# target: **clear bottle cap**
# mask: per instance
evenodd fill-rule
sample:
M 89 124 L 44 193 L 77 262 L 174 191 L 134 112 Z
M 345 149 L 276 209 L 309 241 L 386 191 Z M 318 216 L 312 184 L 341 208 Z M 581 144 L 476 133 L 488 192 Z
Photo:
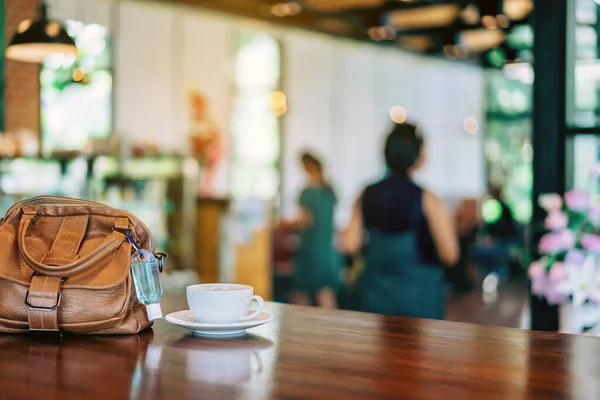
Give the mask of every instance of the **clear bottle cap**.
M 152 321 L 163 318 L 162 310 L 160 304 L 158 303 L 154 303 L 156 304 L 151 304 L 146 306 L 147 314 L 150 321 Z

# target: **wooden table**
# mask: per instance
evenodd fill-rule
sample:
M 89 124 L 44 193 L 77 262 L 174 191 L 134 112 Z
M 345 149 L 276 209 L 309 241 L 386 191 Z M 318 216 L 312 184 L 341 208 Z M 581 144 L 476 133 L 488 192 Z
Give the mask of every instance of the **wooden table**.
M 268 304 L 268 310 L 277 315 L 274 322 L 251 331 L 247 336 L 236 339 L 199 339 L 191 337 L 189 331 L 160 320 L 152 331 L 135 336 L 69 338 L 61 345 L 36 342 L 24 337 L 0 336 L 0 399 L 87 399 L 326 399 L 535 399 L 600 399 L 600 339 L 446 322 L 396 318 L 342 311 L 333 311 L 274 304 Z M 168 297 L 162 305 L 166 312 L 185 308 L 184 297 Z

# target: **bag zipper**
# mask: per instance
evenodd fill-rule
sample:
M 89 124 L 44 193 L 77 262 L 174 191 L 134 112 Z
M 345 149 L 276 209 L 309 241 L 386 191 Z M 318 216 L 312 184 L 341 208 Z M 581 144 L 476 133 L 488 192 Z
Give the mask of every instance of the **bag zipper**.
M 6 213 L 6 217 L 0 220 L 0 225 L 8 219 L 7 217 L 15 210 L 23 206 L 47 204 L 60 204 L 64 206 L 76 206 L 87 205 L 93 207 L 97 207 L 108 208 L 123 213 L 131 221 L 133 220 L 138 221 L 144 231 L 148 237 L 152 248 L 156 247 L 155 239 L 148 227 L 141 220 L 130 213 L 97 202 L 86 200 L 57 196 L 39 196 L 22 200 L 14 204 Z

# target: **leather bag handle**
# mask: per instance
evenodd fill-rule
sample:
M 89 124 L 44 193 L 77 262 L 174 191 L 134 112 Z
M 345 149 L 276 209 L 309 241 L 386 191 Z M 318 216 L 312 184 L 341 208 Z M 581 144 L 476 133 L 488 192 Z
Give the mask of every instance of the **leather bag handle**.
M 25 239 L 27 231 L 32 221 L 39 219 L 39 213 L 23 211 L 22 217 L 17 230 L 17 240 L 19 252 L 26 264 L 37 273 L 46 276 L 53 276 L 67 278 L 78 273 L 83 271 L 97 263 L 101 259 L 108 256 L 117 250 L 126 239 L 125 235 L 115 230 L 109 235 L 105 239 L 94 251 L 84 258 L 69 264 L 58 266 L 51 266 L 35 261 L 27 250 L 25 244 Z

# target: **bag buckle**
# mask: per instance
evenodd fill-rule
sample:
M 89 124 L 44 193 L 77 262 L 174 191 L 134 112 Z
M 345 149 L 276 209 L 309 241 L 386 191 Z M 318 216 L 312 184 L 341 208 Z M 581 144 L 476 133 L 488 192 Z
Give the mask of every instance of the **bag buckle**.
M 29 289 L 26 294 L 25 303 L 28 309 L 42 311 L 52 311 L 58 308 L 60 304 L 61 297 L 61 293 L 57 293 L 57 295 L 55 303 L 52 307 L 45 307 L 35 306 L 29 303 Z
M 60 306 L 61 298 L 62 297 L 61 292 L 56 293 L 56 299 L 53 306 L 49 307 L 45 307 L 34 305 L 29 302 L 29 298 L 30 290 L 28 289 L 26 293 L 25 299 L 24 303 L 28 309 L 32 310 L 43 311 L 51 311 L 55 310 Z M 61 286 L 68 279 L 66 278 L 61 278 Z M 32 277 L 37 275 L 37 273 L 33 273 Z
M 154 254 L 154 255 L 158 263 L 159 272 L 161 273 L 163 272 L 164 264 L 164 260 L 169 256 L 165 253 L 159 252 L 155 253 Z

